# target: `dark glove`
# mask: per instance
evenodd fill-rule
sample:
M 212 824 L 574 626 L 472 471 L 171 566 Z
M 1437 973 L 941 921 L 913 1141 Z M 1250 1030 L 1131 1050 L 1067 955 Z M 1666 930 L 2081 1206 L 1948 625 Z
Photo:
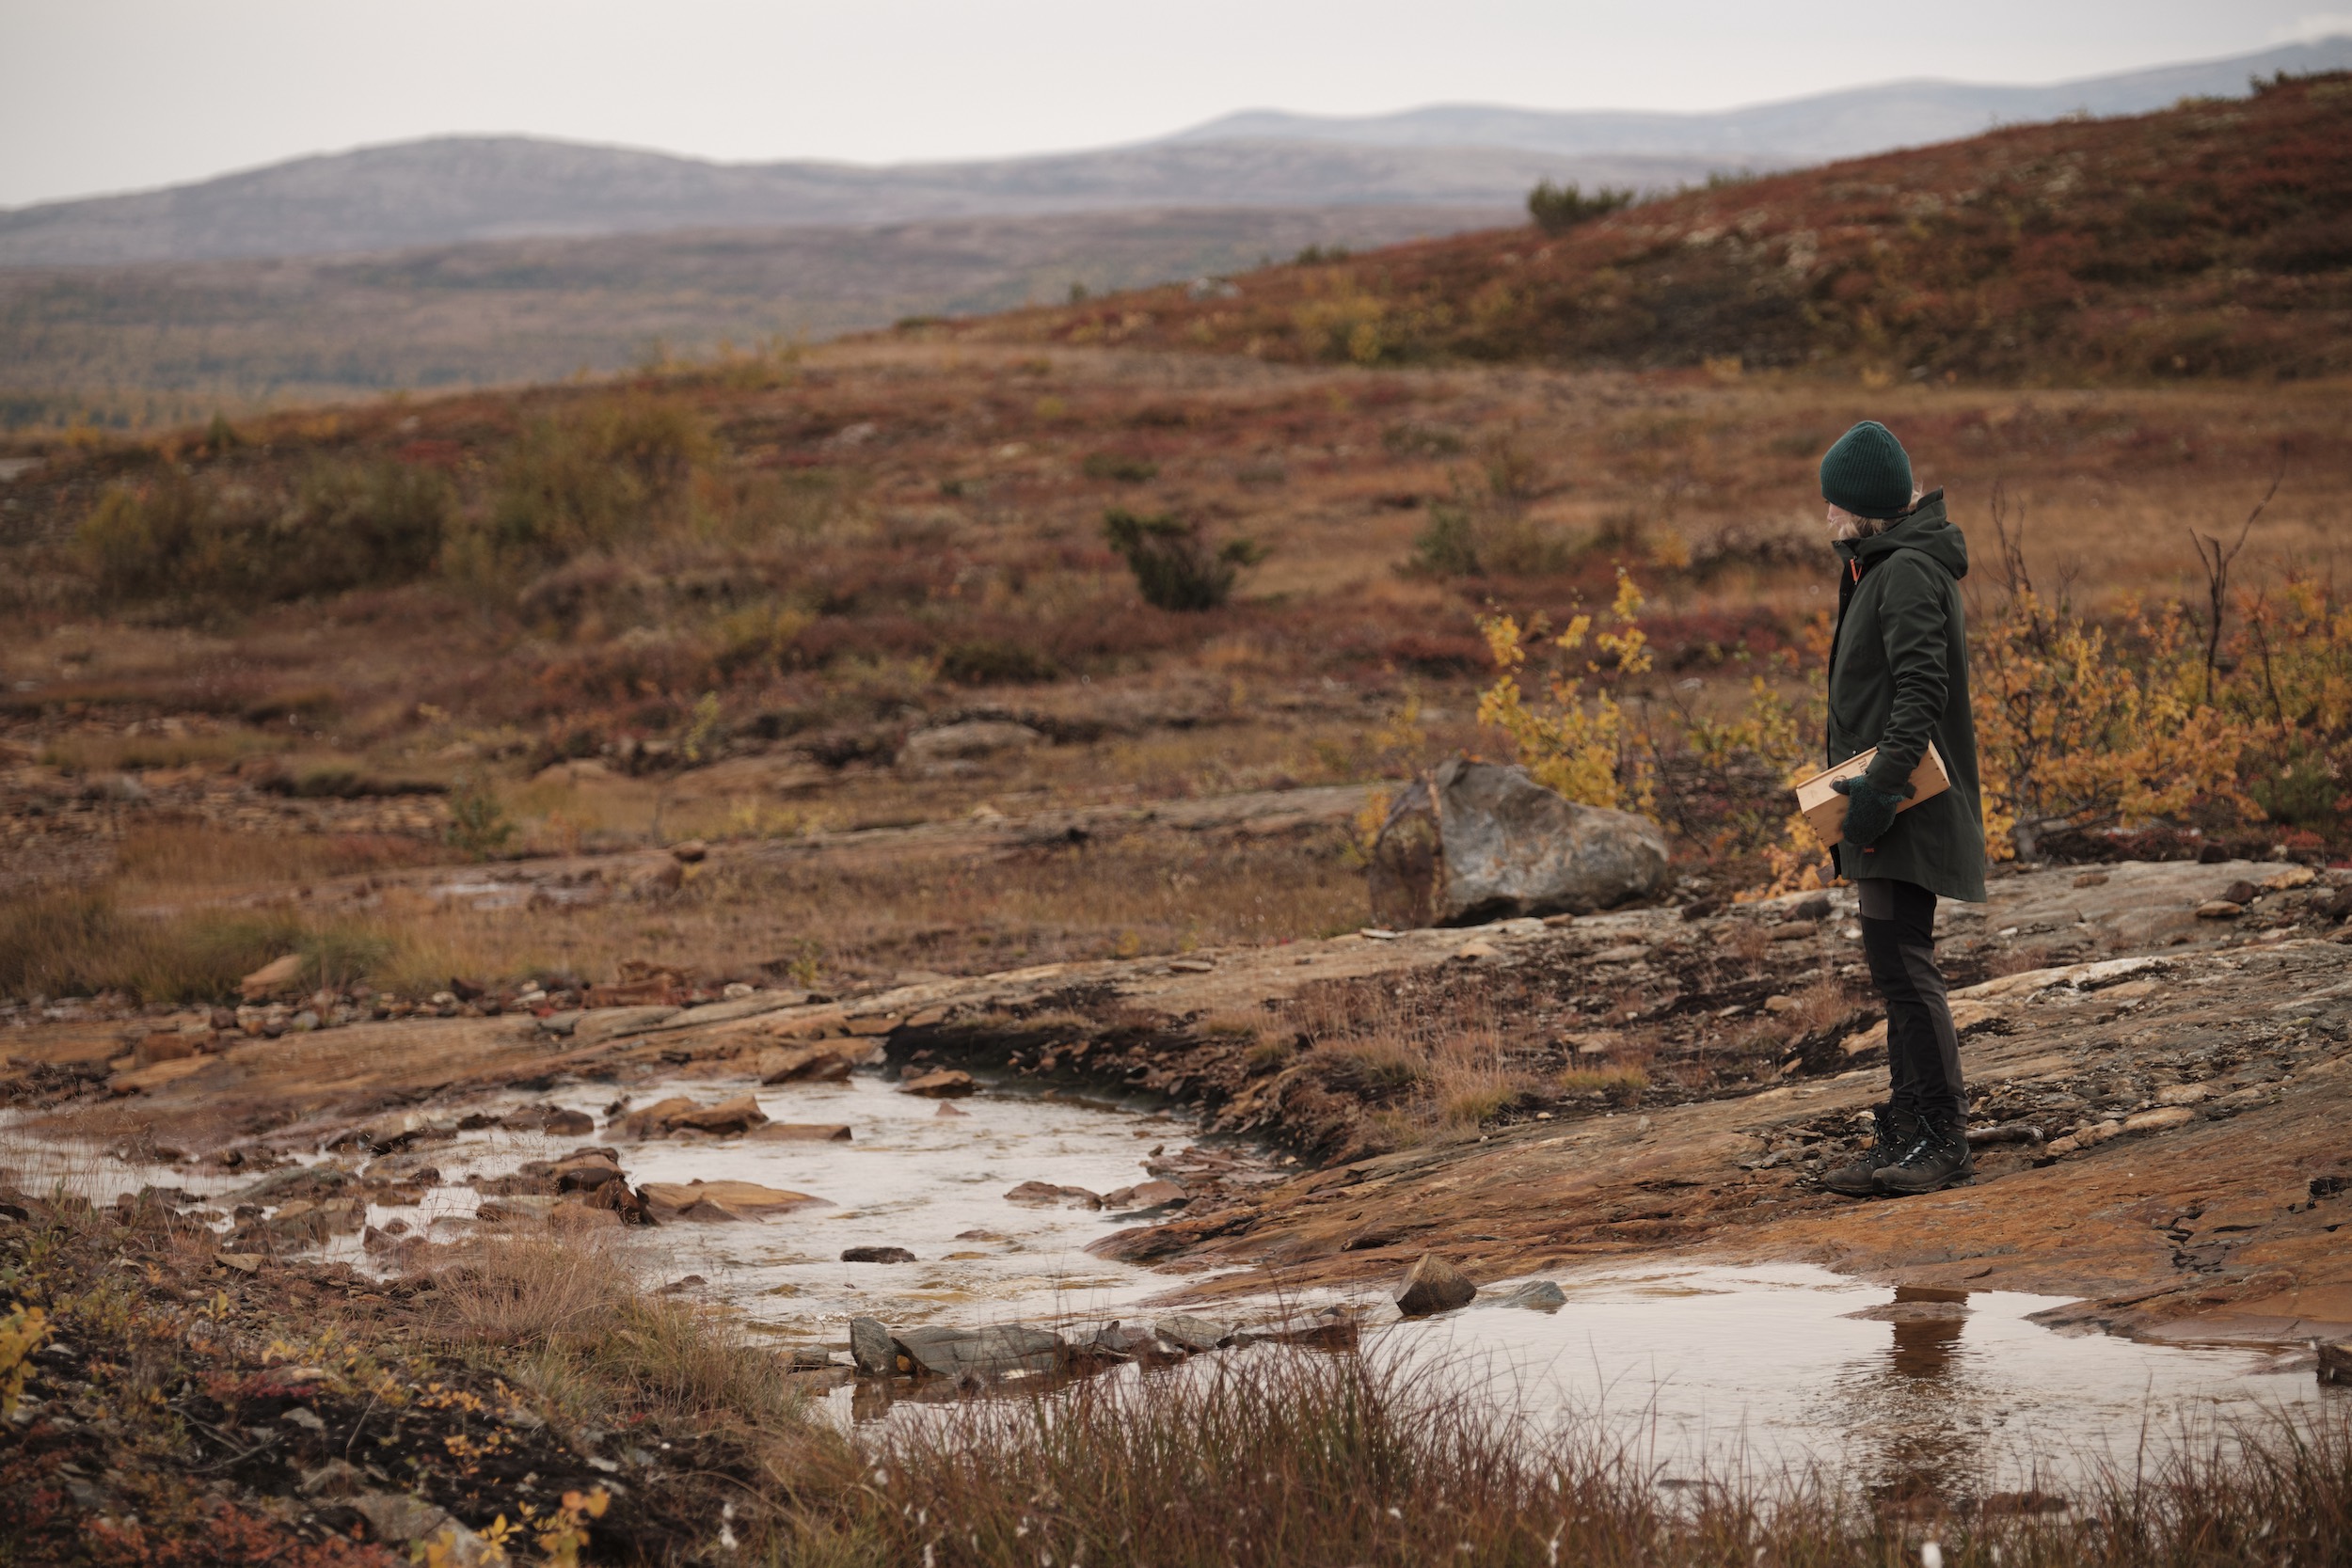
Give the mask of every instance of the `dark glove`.
M 1868 847 L 1883 836 L 1894 823 L 1900 803 L 1914 792 L 1908 784 L 1898 793 L 1883 790 L 1872 784 L 1867 774 L 1862 774 L 1835 782 L 1830 788 L 1848 797 L 1851 805 L 1841 829 L 1844 841 L 1859 849 Z

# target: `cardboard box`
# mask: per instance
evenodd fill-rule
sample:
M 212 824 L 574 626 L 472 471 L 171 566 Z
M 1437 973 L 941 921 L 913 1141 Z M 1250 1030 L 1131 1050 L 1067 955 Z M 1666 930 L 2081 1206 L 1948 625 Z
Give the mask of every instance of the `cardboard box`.
M 1842 841 L 1842 825 L 1850 804 L 1847 797 L 1831 789 L 1834 783 L 1866 772 L 1878 756 L 1876 747 L 1801 781 L 1795 787 L 1798 808 L 1827 848 Z M 1899 814 L 1949 789 L 1951 781 L 1931 741 L 1909 780 L 1915 793 L 1898 807 Z

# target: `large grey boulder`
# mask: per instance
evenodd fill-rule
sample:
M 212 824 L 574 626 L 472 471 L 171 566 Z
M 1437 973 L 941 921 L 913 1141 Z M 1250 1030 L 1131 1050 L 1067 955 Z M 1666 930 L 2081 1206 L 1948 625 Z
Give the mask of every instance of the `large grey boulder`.
M 1504 918 L 1562 912 L 1584 913 L 1656 895 L 1668 884 L 1668 848 L 1659 826 L 1632 814 L 1578 804 L 1535 783 L 1523 768 L 1454 758 L 1421 777 L 1393 803 L 1375 845 L 1369 876 L 1373 918 L 1394 929 L 1471 924 Z

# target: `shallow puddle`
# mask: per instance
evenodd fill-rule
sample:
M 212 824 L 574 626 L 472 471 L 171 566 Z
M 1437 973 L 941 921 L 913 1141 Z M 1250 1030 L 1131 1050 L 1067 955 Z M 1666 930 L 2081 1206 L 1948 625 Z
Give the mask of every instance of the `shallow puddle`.
M 1996 1291 L 1972 1293 L 1872 1286 L 1809 1266 L 1651 1268 L 1553 1275 L 1569 1298 L 1555 1313 L 1475 1306 L 1438 1321 L 1398 1324 L 1381 1337 L 1413 1355 L 1479 1377 L 1496 1397 L 1548 1429 L 1594 1428 L 1644 1454 L 1667 1477 L 1826 1464 L 1891 1489 L 1920 1481 L 1986 1492 L 2030 1489 L 2036 1466 L 2066 1476 L 2102 1456 L 2129 1465 L 2142 1443 L 2153 1453 L 2193 1433 L 2315 1402 L 2322 1395 L 2310 1365 L 2257 1352 L 2153 1345 L 2098 1335 L 2060 1335 L 2026 1320 L 2066 1299 Z
M 1402 1357 L 1414 1375 L 1492 1401 L 1499 1420 L 1518 1417 L 1548 1437 L 1597 1439 L 1668 1486 L 1736 1475 L 1757 1479 L 1825 1469 L 1887 1497 L 1956 1493 L 2017 1499 L 2074 1487 L 2102 1465 L 2153 1464 L 2184 1443 L 2225 1442 L 2233 1424 L 2269 1424 L 2280 1412 L 2309 1412 L 2340 1392 L 2319 1387 L 2306 1355 L 2144 1344 L 2103 1336 L 2061 1336 L 2026 1320 L 2068 1298 L 1871 1286 L 1810 1266 L 1652 1266 L 1549 1274 L 1568 1298 L 1555 1312 L 1480 1305 L 1430 1320 L 1400 1321 L 1385 1296 L 1355 1296 L 1367 1323 L 1359 1354 Z M 1301 1297 L 1219 1305 L 1218 1317 L 1245 1322 L 1349 1302 L 1341 1292 L 1311 1292 Z M 835 1390 L 827 1402 L 835 1419 L 856 1424 L 914 1414 L 879 1399 L 871 1386 Z M 1173 1375 L 1200 1376 L 1216 1364 L 1291 1353 L 1253 1347 L 1194 1359 Z M 1117 1379 L 1172 1375 L 1121 1368 Z
M 1087 1243 L 1153 1216 L 1009 1203 L 1004 1194 L 1026 1180 L 1107 1193 L 1149 1179 L 1141 1163 L 1153 1148 L 1178 1149 L 1189 1142 L 1184 1123 L 1081 1103 L 991 1094 L 943 1103 L 898 1093 L 876 1078 L 859 1075 L 838 1085 L 793 1085 L 759 1093 L 760 1107 L 775 1121 L 849 1125 L 850 1142 L 658 1141 L 625 1147 L 622 1161 L 632 1182 L 742 1180 L 821 1197 L 828 1203 L 754 1224 L 665 1225 L 643 1239 L 671 1278 L 700 1274 L 710 1295 L 741 1308 L 753 1321 L 812 1338 L 842 1338 L 849 1316 L 868 1312 L 898 1326 L 934 1320 L 960 1325 L 1086 1314 L 1170 1287 L 1167 1277 L 1086 1254 Z M 899 1246 L 916 1255 L 914 1264 L 841 1263 L 841 1251 L 860 1245 Z M 671 1092 L 709 1091 L 706 1085 L 647 1086 L 631 1097 L 647 1104 Z

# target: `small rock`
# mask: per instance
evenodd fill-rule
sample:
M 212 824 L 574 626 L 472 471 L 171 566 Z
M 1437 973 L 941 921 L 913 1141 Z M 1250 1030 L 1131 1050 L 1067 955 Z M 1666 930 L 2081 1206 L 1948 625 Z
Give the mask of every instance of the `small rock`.
M 859 1371 L 869 1376 L 888 1376 L 897 1370 L 896 1353 L 889 1329 L 879 1320 L 868 1316 L 856 1316 L 850 1321 L 850 1354 Z
M 1171 961 L 1168 966 L 1171 972 L 1179 974 L 1205 974 L 1214 972 L 1216 967 L 1213 961 L 1194 958 L 1181 958 Z
M 1190 1353 L 1199 1354 L 1216 1350 L 1230 1342 L 1233 1332 L 1231 1326 L 1197 1315 L 1179 1314 L 1158 1320 L 1154 1324 L 1154 1332 L 1163 1339 Z
M 1478 1289 L 1466 1275 L 1435 1253 L 1423 1254 L 1406 1273 L 1393 1295 L 1400 1311 L 1407 1316 L 1422 1316 L 1456 1309 L 1474 1299 Z
M 754 1129 L 748 1135 L 748 1141 L 771 1142 L 848 1142 L 852 1140 L 852 1128 L 846 1124 L 791 1124 L 771 1122 Z
M 2109 877 L 2107 873 L 2096 871 L 2088 871 L 2078 874 L 2074 878 L 2072 885 L 2076 888 L 2085 888 L 2103 885 L 2108 882 Z
M 1124 1325 L 1115 1321 L 1095 1333 L 1089 1341 L 1092 1347 L 1115 1355 L 1124 1357 L 1148 1356 L 1160 1349 L 1160 1339 L 1150 1330 L 1136 1325 Z
M 708 857 L 708 847 L 702 840 L 691 839 L 672 845 L 668 853 L 679 863 L 690 864 L 701 863 Z
M 372 1491 L 354 1499 L 351 1506 L 366 1520 L 372 1536 L 380 1542 L 404 1545 L 430 1536 L 450 1521 L 448 1513 L 418 1497 Z
M 1114 1209 L 1159 1208 L 1188 1203 L 1191 1196 L 1180 1185 L 1170 1180 L 1156 1179 L 1104 1195 L 1101 1199 L 1104 1207 Z
M 1590 962 L 1598 963 L 1629 963 L 1645 961 L 1650 953 L 1647 947 L 1640 944 L 1626 944 L 1604 949 L 1592 955 Z
M 292 988 L 301 974 L 303 960 L 299 954 L 289 954 L 275 959 L 245 976 L 240 982 L 240 990 L 246 1002 L 257 1002 Z
M 304 1496 L 340 1498 L 353 1497 L 367 1490 L 367 1476 L 356 1466 L 342 1459 L 333 1459 L 317 1468 L 302 1473 L 299 1489 Z
M 2173 1104 L 2134 1115 L 2124 1121 L 2123 1130 L 2129 1132 L 2142 1132 L 2160 1131 L 2183 1125 L 2197 1118 L 2197 1113 L 2190 1105 Z
M 739 1134 L 768 1121 L 753 1095 L 746 1094 L 708 1107 L 702 1107 L 672 1117 L 669 1124 L 674 1127 L 683 1127 L 722 1135 Z
M 916 1256 L 907 1249 L 893 1245 L 858 1245 L 844 1249 L 840 1255 L 840 1261 L 847 1262 L 886 1264 L 910 1263 L 917 1261 Z
M 2158 1091 L 2155 1098 L 2158 1104 L 2164 1106 L 2187 1106 L 2196 1104 L 2206 1099 L 2209 1092 L 2206 1086 L 2201 1084 L 2169 1085 Z
M 2197 918 L 2206 920 L 2224 920 L 2239 918 L 2244 912 L 2243 903 L 2225 899 L 2214 899 L 2199 905 L 2194 911 Z
M 953 1069 L 941 1069 L 925 1074 L 900 1085 L 900 1092 L 924 1097 L 939 1099 L 966 1097 L 977 1092 L 977 1085 L 969 1073 Z
M 1565 1293 L 1557 1284 L 1549 1280 L 1536 1280 L 1524 1283 L 1510 1291 L 1484 1304 L 1502 1307 L 1510 1307 L 1550 1312 L 1555 1311 L 1565 1305 L 1566 1300 Z
M 1103 1198 L 1095 1193 L 1080 1187 L 1057 1185 L 1036 1180 L 1021 1182 L 1004 1195 L 1007 1201 L 1026 1206 L 1040 1207 L 1070 1205 L 1090 1209 L 1103 1208 Z
M 1779 1014 L 1796 1010 L 1799 1005 L 1794 999 L 1784 994 L 1774 994 L 1767 997 L 1763 1005 L 1764 1009 L 1769 1013 Z
M 215 1261 L 233 1270 L 249 1275 L 257 1275 L 263 1260 L 262 1255 L 256 1253 L 241 1253 L 222 1252 L 215 1255 Z
M 948 1101 L 941 1101 L 934 1114 L 935 1117 L 966 1117 L 971 1114 L 962 1111 Z
M 2261 894 L 2263 890 L 2251 881 L 2240 879 L 2233 882 L 2219 895 L 2221 900 L 2237 904 L 2242 907 L 2252 903 Z
M 761 1052 L 752 1067 L 765 1086 L 796 1082 L 838 1082 L 849 1078 L 854 1058 L 865 1056 L 867 1048 L 858 1042 L 840 1040 L 778 1048 Z

